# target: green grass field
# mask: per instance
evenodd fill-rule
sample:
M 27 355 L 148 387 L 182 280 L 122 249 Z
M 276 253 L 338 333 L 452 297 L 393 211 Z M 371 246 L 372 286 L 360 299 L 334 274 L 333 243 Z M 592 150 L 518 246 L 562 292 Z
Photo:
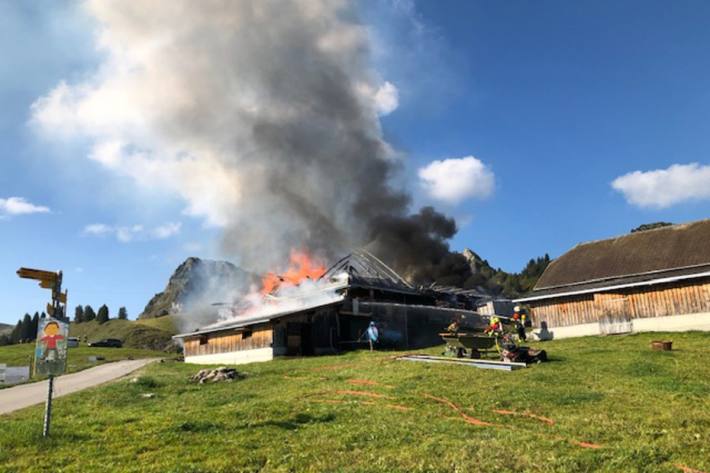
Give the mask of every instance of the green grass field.
M 154 364 L 144 370 L 136 384 L 125 380 L 56 400 L 52 438 L 41 439 L 42 406 L 33 407 L 0 419 L 0 471 L 14 471 L 297 472 L 307 471 L 382 472 L 682 472 L 683 467 L 710 472 L 710 334 L 688 333 L 684 334 L 650 334 L 554 341 L 540 344 L 549 352 L 551 362 L 510 373 L 459 366 L 395 361 L 395 352 L 355 352 L 340 356 L 277 360 L 238 367 L 247 377 L 231 383 L 195 385 L 187 379 L 201 367 L 174 362 Z M 649 341 L 660 338 L 673 339 L 674 352 L 651 352 Z M 155 393 L 153 398 L 140 397 L 144 393 Z
M 89 367 L 108 362 L 134 358 L 164 357 L 168 355 L 163 352 L 150 350 L 129 348 L 94 348 L 86 346 L 82 343 L 79 347 L 69 349 L 67 360 L 67 372 L 75 372 Z M 32 360 L 35 344 L 33 343 L 0 346 L 0 364 L 6 364 L 9 366 L 27 366 L 32 364 Z M 88 361 L 89 356 L 101 356 L 106 359 L 95 362 Z

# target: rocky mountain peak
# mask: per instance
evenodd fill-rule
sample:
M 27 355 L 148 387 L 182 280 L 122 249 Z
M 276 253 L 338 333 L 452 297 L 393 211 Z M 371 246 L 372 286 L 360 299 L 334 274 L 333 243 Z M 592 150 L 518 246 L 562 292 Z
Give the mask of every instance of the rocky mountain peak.
M 179 312 L 191 300 L 218 302 L 225 302 L 222 298 L 227 294 L 251 281 L 251 275 L 230 262 L 202 259 L 195 257 L 190 257 L 180 264 L 170 278 L 164 291 L 158 293 L 149 301 L 144 310 L 138 317 L 142 319 L 159 317 Z

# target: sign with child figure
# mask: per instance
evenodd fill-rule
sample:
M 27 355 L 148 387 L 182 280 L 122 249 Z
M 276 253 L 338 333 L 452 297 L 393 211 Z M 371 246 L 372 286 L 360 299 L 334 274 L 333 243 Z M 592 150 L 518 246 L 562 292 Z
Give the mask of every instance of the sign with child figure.
M 45 317 L 39 320 L 38 333 L 36 341 L 35 358 L 35 374 L 40 375 L 60 375 L 64 373 L 66 365 L 67 349 L 68 325 L 52 317 Z

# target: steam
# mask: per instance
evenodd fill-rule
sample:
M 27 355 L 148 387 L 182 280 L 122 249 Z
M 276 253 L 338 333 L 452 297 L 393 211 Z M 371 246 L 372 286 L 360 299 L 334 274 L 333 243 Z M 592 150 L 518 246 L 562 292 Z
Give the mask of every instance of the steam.
M 201 218 L 208 225 L 222 227 L 224 254 L 251 271 L 262 272 L 277 268 L 288 259 L 290 248 L 307 248 L 329 261 L 354 247 L 367 246 L 392 266 L 421 281 L 431 280 L 449 253 L 446 241 L 456 232 L 455 222 L 429 208 L 409 216 L 409 194 L 391 184 L 402 163 L 383 137 L 378 115 L 393 112 L 398 104 L 397 87 L 383 79 L 372 67 L 366 26 L 359 22 L 355 6 L 342 0 L 242 0 L 234 2 L 174 0 L 139 2 L 91 0 L 83 5 L 99 26 L 95 44 L 104 55 L 103 63 L 85 82 L 70 84 L 63 82 L 33 104 L 33 122 L 43 133 L 62 139 L 86 138 L 93 144 L 88 158 L 158 193 L 177 196 L 185 202 L 184 214 Z

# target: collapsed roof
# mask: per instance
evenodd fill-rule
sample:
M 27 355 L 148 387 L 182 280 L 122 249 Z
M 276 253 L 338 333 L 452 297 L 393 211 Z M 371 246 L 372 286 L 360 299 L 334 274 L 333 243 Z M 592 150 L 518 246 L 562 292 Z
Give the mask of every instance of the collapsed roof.
M 365 250 L 361 249 L 352 251 L 352 252 L 338 261 L 328 269 L 321 279 L 331 279 L 343 273 L 348 274 L 350 286 L 358 287 L 368 289 L 377 289 L 416 294 L 418 293 L 417 289 L 383 262 L 373 255 Z

